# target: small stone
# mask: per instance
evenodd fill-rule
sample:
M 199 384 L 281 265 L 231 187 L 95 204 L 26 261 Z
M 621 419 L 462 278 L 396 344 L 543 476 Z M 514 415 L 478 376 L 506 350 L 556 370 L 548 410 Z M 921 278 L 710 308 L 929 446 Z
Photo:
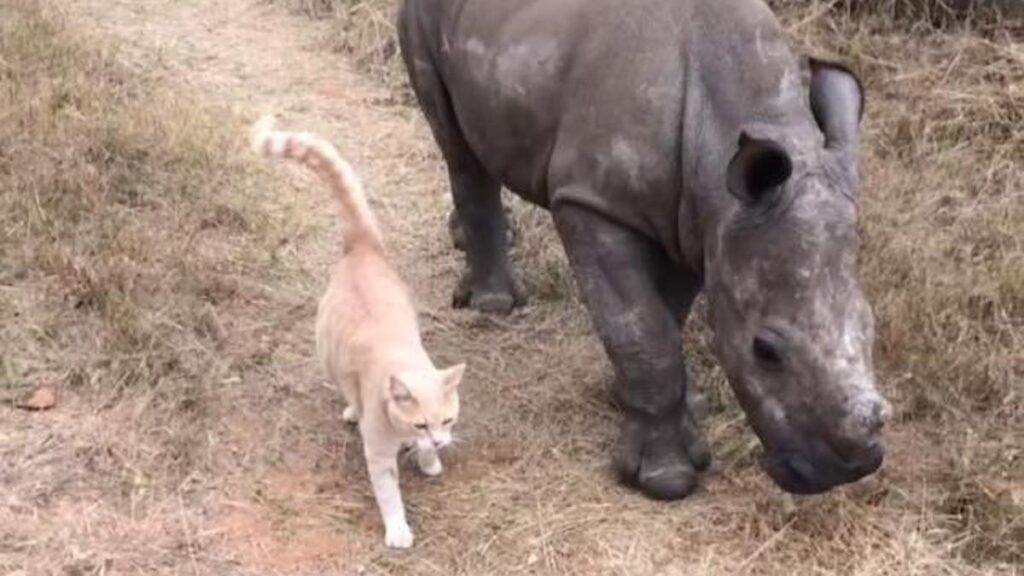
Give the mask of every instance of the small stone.
M 57 402 L 56 392 L 51 387 L 45 386 L 41 386 L 27 396 L 15 403 L 16 407 L 24 410 L 33 411 L 42 411 L 51 409 L 55 407 Z

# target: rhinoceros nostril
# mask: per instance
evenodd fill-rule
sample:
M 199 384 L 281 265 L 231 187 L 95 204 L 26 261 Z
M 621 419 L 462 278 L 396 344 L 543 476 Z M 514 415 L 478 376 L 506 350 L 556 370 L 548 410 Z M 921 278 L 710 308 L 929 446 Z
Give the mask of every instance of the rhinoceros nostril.
M 881 398 L 879 402 L 880 406 L 879 410 L 880 412 L 879 416 L 883 424 L 887 423 L 892 417 L 893 411 L 892 405 L 888 401 L 883 398 Z
M 853 446 L 874 444 L 878 440 L 886 421 L 885 406 L 881 401 L 863 401 L 853 406 L 846 419 L 846 424 L 842 430 L 842 434 Z
M 869 436 L 874 436 L 880 433 L 883 428 L 887 418 L 887 411 L 883 402 L 877 402 L 872 408 L 870 414 L 866 419 L 864 427 Z
M 762 334 L 754 337 L 752 346 L 754 358 L 765 367 L 773 369 L 781 368 L 783 361 L 781 350 L 781 345 L 778 341 L 778 338 L 773 335 L 767 334 Z
M 883 407 L 881 402 L 875 404 L 872 410 L 872 423 L 875 428 L 880 428 L 884 424 L 883 411 Z

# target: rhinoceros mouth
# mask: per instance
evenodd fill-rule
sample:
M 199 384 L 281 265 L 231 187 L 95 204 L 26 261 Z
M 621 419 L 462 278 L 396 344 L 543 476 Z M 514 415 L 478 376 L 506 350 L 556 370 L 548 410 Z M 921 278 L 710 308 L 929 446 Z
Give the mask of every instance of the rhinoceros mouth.
M 783 490 L 790 493 L 803 495 L 818 494 L 828 491 L 833 486 L 822 483 L 815 478 L 809 464 L 801 457 L 797 455 L 785 456 L 773 456 L 763 455 L 761 459 L 761 467 L 776 484 Z
M 760 462 L 763 469 L 774 482 L 783 490 L 790 493 L 804 495 L 821 494 L 841 485 L 854 482 L 877 471 L 880 467 L 884 458 L 884 450 L 880 441 L 864 449 L 856 463 L 845 462 L 833 454 L 819 454 L 816 460 L 812 461 L 800 452 L 784 452 L 762 455 Z

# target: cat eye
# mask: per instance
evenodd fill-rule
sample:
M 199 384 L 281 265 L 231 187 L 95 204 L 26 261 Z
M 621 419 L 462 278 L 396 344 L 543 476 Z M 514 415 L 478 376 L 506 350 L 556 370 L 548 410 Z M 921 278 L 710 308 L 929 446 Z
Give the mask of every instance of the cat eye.
M 423 422 L 425 423 L 419 423 L 414 425 L 414 427 L 418 430 L 425 431 L 429 428 L 428 427 L 427 423 Z
M 454 419 L 452 418 L 446 418 L 442 423 L 443 426 L 447 426 L 453 423 Z

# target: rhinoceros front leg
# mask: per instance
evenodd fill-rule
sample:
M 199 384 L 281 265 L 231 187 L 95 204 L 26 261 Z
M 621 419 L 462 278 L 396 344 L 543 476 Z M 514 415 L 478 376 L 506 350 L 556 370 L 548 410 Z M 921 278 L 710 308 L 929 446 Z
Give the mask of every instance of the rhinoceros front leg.
M 697 486 L 697 471 L 705 469 L 710 461 L 709 451 L 686 404 L 686 376 L 682 353 L 678 316 L 663 296 L 663 280 L 671 271 L 659 247 L 646 238 L 585 208 L 570 204 L 560 204 L 553 209 L 556 224 L 593 323 L 614 367 L 616 378 L 614 391 L 625 412 L 615 462 L 620 481 L 637 487 L 649 496 L 660 499 L 684 498 Z

